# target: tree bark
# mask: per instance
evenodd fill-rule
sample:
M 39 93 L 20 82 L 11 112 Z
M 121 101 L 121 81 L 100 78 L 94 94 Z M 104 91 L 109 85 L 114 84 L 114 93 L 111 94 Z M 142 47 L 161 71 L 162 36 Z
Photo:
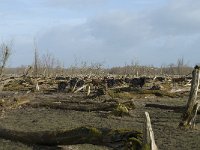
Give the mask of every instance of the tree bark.
M 185 112 L 183 114 L 182 120 L 179 125 L 181 127 L 194 127 L 195 125 L 195 117 L 196 117 L 199 106 L 199 102 L 195 99 L 197 99 L 197 95 L 199 87 L 200 71 L 200 70 L 199 66 L 195 66 L 195 67 L 192 73 L 192 81 L 190 93 L 189 98 L 187 103 Z

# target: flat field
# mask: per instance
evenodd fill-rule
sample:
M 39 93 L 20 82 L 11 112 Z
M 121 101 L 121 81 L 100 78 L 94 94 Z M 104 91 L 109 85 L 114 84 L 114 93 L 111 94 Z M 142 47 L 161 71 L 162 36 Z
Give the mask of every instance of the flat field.
M 188 98 L 187 94 L 181 97 L 171 98 L 166 96 L 160 97 L 153 94 L 148 94 L 132 95 L 129 99 L 117 98 L 117 101 L 122 103 L 128 101 L 132 101 L 135 106 L 135 108 L 129 111 L 129 115 L 120 115 L 122 116 L 115 115 L 110 111 L 90 110 L 92 111 L 73 109 L 79 107 L 84 104 L 87 108 L 96 103 L 105 103 L 105 101 L 110 101 L 111 97 L 107 96 L 91 97 L 87 97 L 82 93 L 80 92 L 75 94 L 69 93 L 52 93 L 54 94 L 46 93 L 37 93 L 27 94 L 23 99 L 31 99 L 31 103 L 22 105 L 20 107 L 9 109 L 4 112 L 0 121 L 0 127 L 12 130 L 19 131 L 32 132 L 51 131 L 68 130 L 84 126 L 91 127 L 100 128 L 137 130 L 142 132 L 144 125 L 144 113 L 146 110 L 150 114 L 152 126 L 155 136 L 155 140 L 157 145 L 160 150 L 200 150 L 200 115 L 197 116 L 196 124 L 196 128 L 192 130 L 184 130 L 177 127 L 181 119 L 181 116 Z M 30 145 L 2 138 L 0 141 L 0 149 L 4 149 L 9 150 L 13 149 L 17 150 L 28 149 L 54 149 L 81 150 L 92 149 L 99 150 L 114 149 L 105 146 L 93 145 L 89 143 L 75 145 L 49 146 Z M 62 109 L 58 107 L 53 107 L 46 105 L 37 105 L 42 102 L 43 103 L 55 103 L 64 104 L 69 107 L 66 109 Z M 1 92 L 0 97 L 5 99 L 14 96 L 16 93 L 12 92 Z M 20 93 L 17 93 L 19 95 L 24 95 Z

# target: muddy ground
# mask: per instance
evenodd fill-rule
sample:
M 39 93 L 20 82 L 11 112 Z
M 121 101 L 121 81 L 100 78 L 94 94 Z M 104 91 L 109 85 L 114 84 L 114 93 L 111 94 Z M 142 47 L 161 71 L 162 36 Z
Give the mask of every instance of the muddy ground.
M 181 119 L 182 112 L 183 110 L 177 108 L 176 106 L 184 106 L 188 99 L 187 93 L 185 96 L 176 98 L 162 97 L 157 96 L 148 94 L 150 95 L 134 96 L 130 99 L 135 103 L 135 109 L 129 112 L 130 116 L 116 116 L 109 112 L 99 111 L 80 111 L 56 109 L 52 109 L 47 107 L 41 107 L 35 108 L 28 105 L 23 106 L 15 109 L 6 110 L 3 116 L 0 120 L 0 127 L 2 128 L 13 129 L 19 131 L 37 131 L 56 130 L 71 129 L 82 126 L 98 127 L 102 128 L 102 127 L 114 129 L 130 129 L 142 131 L 144 123 L 144 113 L 145 111 L 149 112 L 151 119 L 153 129 L 155 136 L 156 144 L 160 150 L 200 150 L 200 115 L 197 116 L 196 129 L 192 130 L 183 130 L 178 128 L 178 125 Z M 29 96 L 33 96 L 39 101 L 47 101 L 56 100 L 58 101 L 62 99 L 73 100 L 77 101 L 78 100 L 99 101 L 108 100 L 111 98 L 103 96 L 96 98 L 85 98 L 85 96 L 80 93 L 73 94 L 69 93 L 56 93 L 50 94 L 35 93 Z M 60 149 L 57 147 L 46 147 L 30 145 L 26 145 L 22 143 L 10 141 L 4 139 L 0 139 L 0 149 L 10 150 L 13 149 L 17 150 L 46 149 Z M 112 149 L 107 147 L 88 144 L 79 145 L 59 146 L 63 149 L 72 150 L 86 150 L 90 149 L 93 150 L 101 150 Z M 17 93 L 11 92 L 1 92 L 0 94 L 1 98 L 6 97 L 12 97 Z M 146 107 L 146 104 L 152 104 L 166 106 L 168 107 Z M 126 101 L 126 99 L 120 99 L 120 101 Z

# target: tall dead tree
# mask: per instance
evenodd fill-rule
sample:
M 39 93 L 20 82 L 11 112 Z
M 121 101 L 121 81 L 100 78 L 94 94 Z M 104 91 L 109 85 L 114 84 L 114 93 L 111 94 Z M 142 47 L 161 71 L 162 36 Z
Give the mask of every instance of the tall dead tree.
M 34 77 L 38 77 L 38 72 L 39 60 L 38 47 L 37 46 L 36 39 L 34 39 L 34 62 L 33 67 L 34 65 L 33 70 L 33 75 Z
M 11 51 L 11 46 L 10 46 L 7 44 L 3 42 L 0 46 L 0 66 L 1 64 L 0 69 L 0 76 L 1 76 L 5 67 L 9 57 L 10 57 Z
M 34 76 L 37 77 L 38 75 L 38 55 L 37 48 L 35 48 L 34 55 Z
M 181 127 L 189 127 L 193 128 L 195 125 L 195 121 L 197 113 L 200 103 L 198 100 L 197 102 L 197 95 L 199 86 L 200 72 L 200 68 L 199 66 L 195 66 L 193 71 L 192 74 L 192 81 L 190 93 L 189 98 L 187 103 L 185 112 L 183 113 L 182 120 L 179 125 Z

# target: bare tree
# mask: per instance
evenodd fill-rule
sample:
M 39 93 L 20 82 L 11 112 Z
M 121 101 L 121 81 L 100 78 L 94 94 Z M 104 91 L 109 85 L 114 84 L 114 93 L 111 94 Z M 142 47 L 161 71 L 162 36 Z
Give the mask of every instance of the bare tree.
M 9 58 L 11 54 L 11 44 L 8 44 L 4 42 L 2 42 L 0 46 L 0 75 L 4 74 L 3 73 L 3 71 Z
M 177 71 L 178 75 L 182 75 L 183 74 L 183 70 L 185 65 L 184 60 L 183 58 L 179 58 L 177 61 Z
M 103 72 L 103 63 L 105 62 L 100 63 L 102 62 L 93 63 L 92 61 L 91 65 L 91 69 L 95 72 L 92 72 L 97 75 L 101 75 Z
M 139 62 L 137 58 L 134 58 L 134 60 L 132 60 L 131 65 L 131 73 L 135 75 L 138 73 Z
M 55 64 L 55 57 L 54 59 L 53 55 L 51 55 L 48 51 L 47 53 L 43 55 L 42 59 L 42 63 L 44 67 L 45 71 L 45 76 L 49 76 L 51 71 L 51 68 L 52 70 Z
M 175 66 L 172 62 L 171 64 L 169 64 L 168 70 L 168 74 L 173 75 L 175 74 L 175 68 L 174 70 Z
M 33 74 L 36 78 L 38 75 L 38 71 L 39 57 L 37 45 L 35 39 L 34 41 L 34 68 L 33 66 L 34 69 Z
M 55 74 L 63 72 L 62 70 L 63 68 L 62 69 L 62 64 L 59 59 L 57 59 L 54 55 L 47 51 L 47 53 L 42 56 L 41 61 L 42 62 L 40 62 L 44 71 L 43 73 L 46 77 L 54 74 L 55 76 Z

